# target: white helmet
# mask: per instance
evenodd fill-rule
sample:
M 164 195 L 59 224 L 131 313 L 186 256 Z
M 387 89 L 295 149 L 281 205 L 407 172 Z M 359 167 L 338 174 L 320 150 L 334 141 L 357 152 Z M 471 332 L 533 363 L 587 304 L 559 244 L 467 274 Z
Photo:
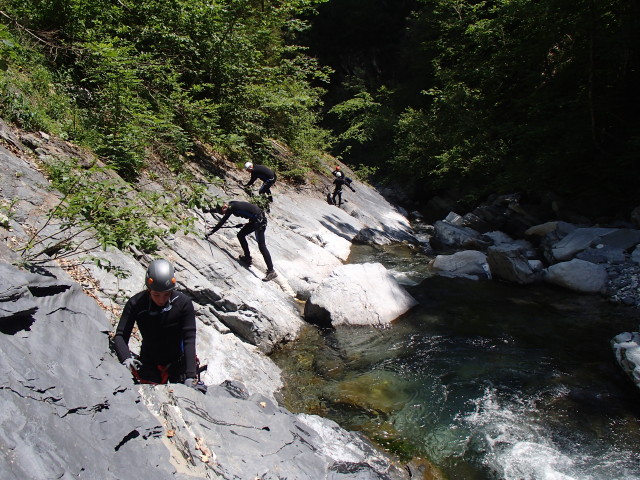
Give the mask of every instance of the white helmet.
M 249 169 L 253 168 L 253 163 L 251 162 L 246 162 L 244 166 L 244 168 L 247 170 L 251 170 Z
M 341 176 L 342 178 L 342 173 L 340 172 L 336 172 L 336 177 L 340 178 Z

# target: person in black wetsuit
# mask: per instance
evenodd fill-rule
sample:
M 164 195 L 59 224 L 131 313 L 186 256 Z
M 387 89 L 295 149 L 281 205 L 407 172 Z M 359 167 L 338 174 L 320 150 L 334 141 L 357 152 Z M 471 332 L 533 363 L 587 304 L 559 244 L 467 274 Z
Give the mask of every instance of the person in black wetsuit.
M 251 173 L 250 180 L 243 186 L 247 187 L 251 186 L 257 179 L 261 179 L 263 183 L 258 193 L 266 196 L 269 201 L 273 201 L 273 198 L 270 189 L 276 180 L 276 175 L 274 171 L 263 165 L 254 165 L 250 162 L 245 162 L 245 169 Z
M 191 299 L 183 293 L 176 291 L 176 281 L 172 264 L 163 258 L 151 262 L 146 272 L 145 281 L 146 289 L 131 297 L 126 304 L 115 332 L 114 345 L 118 358 L 132 373 L 140 383 L 182 383 L 206 393 L 206 386 L 197 380 L 196 339 L 196 325 L 194 308 Z M 128 346 L 129 339 L 136 324 L 142 338 L 139 358 L 134 358 Z
M 217 210 L 224 215 L 212 230 L 204 236 L 207 238 L 213 234 L 233 215 L 250 220 L 240 230 L 237 235 L 244 254 L 238 259 L 247 266 L 252 265 L 251 253 L 250 253 L 246 236 L 254 231 L 258 246 L 267 267 L 267 271 L 263 281 L 269 281 L 277 277 L 273 267 L 271 256 L 266 246 L 265 232 L 267 225 L 267 220 L 265 214 L 259 207 L 248 202 L 240 201 L 230 201 L 229 203 L 225 203 Z
M 351 186 L 351 180 L 346 177 L 339 171 L 335 173 L 335 178 L 334 182 L 335 187 L 332 196 L 332 200 L 334 205 L 340 207 L 342 203 L 342 189 L 345 184 L 349 188 L 354 192 L 356 191 Z

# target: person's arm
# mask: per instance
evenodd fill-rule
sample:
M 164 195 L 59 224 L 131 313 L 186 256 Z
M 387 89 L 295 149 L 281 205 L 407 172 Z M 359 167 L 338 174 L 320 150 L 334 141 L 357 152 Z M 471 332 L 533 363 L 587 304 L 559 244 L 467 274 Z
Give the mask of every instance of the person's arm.
M 185 364 L 185 373 L 187 378 L 197 378 L 196 363 L 196 328 L 195 313 L 193 303 L 189 298 L 184 304 L 182 323 L 182 329 Z
M 213 228 L 210 232 L 205 235 L 205 237 L 207 237 L 213 234 L 219 229 L 220 229 L 230 216 L 232 212 L 228 209 L 227 212 Z
M 344 181 L 347 186 L 354 192 L 355 192 L 355 190 L 352 186 L 352 179 L 348 177 L 345 177 Z
M 129 339 L 135 323 L 135 321 L 132 315 L 132 308 L 133 310 L 131 299 L 126 304 L 115 332 L 114 343 L 114 347 L 119 360 L 122 364 L 126 359 L 131 358 L 131 353 L 128 344 Z
M 251 175 L 249 182 L 244 185 L 246 187 L 251 186 L 256 180 L 258 178 L 256 172 L 252 170 Z

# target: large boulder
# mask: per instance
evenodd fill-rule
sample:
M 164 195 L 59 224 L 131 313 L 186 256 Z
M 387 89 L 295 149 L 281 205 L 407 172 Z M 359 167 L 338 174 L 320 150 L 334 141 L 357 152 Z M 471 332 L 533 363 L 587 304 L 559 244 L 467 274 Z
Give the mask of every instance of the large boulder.
M 520 194 L 509 194 L 497 196 L 487 205 L 482 205 L 473 210 L 473 214 L 492 227 L 486 230 L 495 229 L 503 231 L 515 237 L 521 237 L 526 230 L 533 225 L 540 222 L 524 208 L 520 203 Z
M 640 229 L 620 228 L 601 236 L 600 243 L 601 245 L 615 249 L 619 249 L 625 251 L 630 250 L 640 243 Z
M 615 336 L 611 341 L 611 345 L 613 349 L 616 360 L 624 372 L 629 376 L 636 386 L 640 387 L 640 332 L 625 332 Z
M 545 254 L 551 263 L 561 262 L 571 259 L 579 252 L 586 249 L 591 246 L 601 242 L 602 237 L 615 231 L 616 229 L 599 227 L 592 227 L 590 228 L 577 228 L 565 236 L 558 242 L 553 244 Z
M 416 300 L 408 294 L 396 280 L 391 273 L 378 263 L 346 265 L 339 267 L 327 278 L 320 285 L 305 305 L 304 315 L 307 321 L 321 325 L 365 325 L 384 326 L 389 324 L 417 304 Z
M 431 241 L 435 248 L 444 249 L 458 249 L 462 248 L 469 249 L 484 249 L 491 243 L 481 239 L 480 233 L 468 227 L 460 226 L 451 223 L 447 221 L 436 221 L 434 224 L 434 236 Z
M 608 276 L 606 268 L 602 265 L 576 259 L 567 262 L 562 262 L 548 267 L 544 272 L 544 280 L 549 283 L 557 285 L 575 291 L 589 293 L 595 293 L 602 292 L 606 286 Z
M 541 262 L 528 259 L 519 245 L 502 245 L 501 246 L 489 247 L 487 255 L 487 260 L 491 273 L 495 278 L 522 285 L 530 284 L 535 282 L 540 279 L 542 267 Z
M 476 278 L 481 277 L 486 278 L 491 277 L 486 255 L 482 252 L 474 250 L 465 250 L 449 255 L 437 255 L 431 264 L 432 268 L 447 275 L 454 276 L 472 276 Z

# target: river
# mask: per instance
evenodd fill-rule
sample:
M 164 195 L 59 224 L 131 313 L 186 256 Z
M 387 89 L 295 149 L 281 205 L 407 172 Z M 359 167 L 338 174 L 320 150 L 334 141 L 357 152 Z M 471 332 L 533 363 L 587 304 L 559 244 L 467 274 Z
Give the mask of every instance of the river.
M 436 276 L 426 267 L 427 256 L 401 246 L 382 248 L 355 247 L 349 262 L 379 261 L 387 266 L 420 304 L 387 329 L 343 327 L 325 331 L 310 327 L 299 339 L 272 356 L 285 373 L 286 386 L 282 393 L 286 407 L 295 412 L 315 413 L 334 420 L 346 429 L 360 431 L 401 459 L 424 458 L 436 465 L 442 477 L 452 480 L 503 479 L 507 480 L 570 479 L 640 479 L 640 392 L 615 363 L 609 340 L 618 333 L 637 329 L 639 318 L 631 307 L 614 305 L 597 296 L 576 294 L 543 285 L 521 287 L 493 281 L 474 281 Z

